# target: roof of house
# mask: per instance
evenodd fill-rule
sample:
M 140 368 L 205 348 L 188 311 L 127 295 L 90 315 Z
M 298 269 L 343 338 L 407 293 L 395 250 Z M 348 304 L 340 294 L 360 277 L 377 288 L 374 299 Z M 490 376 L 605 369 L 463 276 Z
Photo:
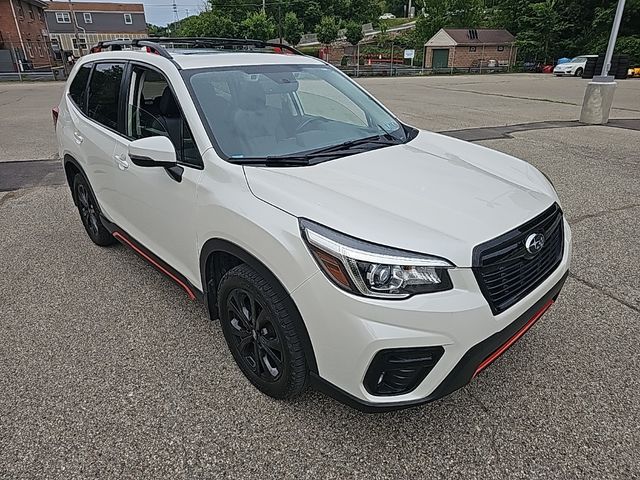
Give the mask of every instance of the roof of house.
M 79 2 L 73 1 L 72 4 L 73 11 L 90 11 L 94 12 L 103 11 L 108 12 L 112 11 L 119 12 L 144 12 L 144 6 L 140 3 L 125 3 L 91 2 Z M 49 1 L 46 6 L 47 10 L 62 11 L 69 11 L 69 2 L 65 1 Z
M 434 35 L 426 44 L 431 45 L 436 41 L 441 45 L 447 36 L 453 44 L 460 45 L 493 44 L 507 44 L 515 42 L 515 38 L 509 31 L 502 29 L 481 29 L 467 28 L 461 29 L 443 28 Z

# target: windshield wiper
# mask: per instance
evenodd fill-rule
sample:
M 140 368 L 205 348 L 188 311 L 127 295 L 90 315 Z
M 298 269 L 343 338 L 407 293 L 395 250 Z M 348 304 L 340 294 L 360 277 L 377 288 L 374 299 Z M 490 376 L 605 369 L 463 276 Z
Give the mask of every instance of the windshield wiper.
M 340 144 L 322 148 L 304 153 L 287 155 L 276 156 L 236 158 L 230 159 L 234 163 L 244 165 L 261 165 L 269 167 L 304 166 L 310 165 L 312 160 L 318 158 L 338 158 L 343 152 L 358 153 L 353 151 L 354 147 L 358 147 L 371 144 L 384 146 L 387 145 L 396 145 L 403 142 L 390 134 L 382 134 L 363 138 L 347 141 Z
M 324 148 L 311 153 L 311 155 L 319 153 L 326 153 L 347 150 L 356 147 L 370 144 L 381 145 L 395 145 L 403 142 L 389 134 L 379 134 L 371 136 L 344 142 L 340 144 Z
M 270 167 L 277 166 L 302 166 L 309 165 L 309 157 L 306 155 L 295 154 L 295 155 L 272 156 L 262 157 L 233 158 L 229 160 L 233 162 L 233 163 L 243 165 L 258 165 Z

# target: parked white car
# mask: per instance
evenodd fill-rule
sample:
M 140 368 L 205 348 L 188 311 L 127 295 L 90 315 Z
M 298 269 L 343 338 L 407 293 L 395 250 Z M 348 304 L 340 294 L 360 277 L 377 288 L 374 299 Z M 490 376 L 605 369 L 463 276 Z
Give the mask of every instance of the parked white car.
M 89 238 L 102 247 L 118 241 L 133 249 L 178 284 L 191 299 L 203 299 L 212 319 L 219 319 L 229 348 L 241 371 L 260 391 L 279 399 L 295 398 L 310 384 L 352 406 L 369 411 L 408 407 L 439 398 L 467 384 L 525 333 L 555 301 L 568 274 L 572 235 L 551 182 L 532 165 L 500 152 L 409 126 L 402 122 L 361 87 L 332 66 L 283 46 L 250 41 L 204 39 L 180 42 L 194 49 L 173 51 L 158 39 L 101 43 L 96 50 L 110 50 L 82 57 L 74 68 L 54 116 L 60 153 L 72 195 Z
M 557 76 L 576 76 L 581 77 L 584 71 L 588 58 L 597 58 L 597 55 L 582 55 L 572 59 L 568 62 L 556 65 L 553 70 L 553 74 Z
M 385 13 L 381 15 L 380 14 L 379 19 L 384 20 L 391 19 L 395 19 L 396 17 L 394 14 L 390 13 Z

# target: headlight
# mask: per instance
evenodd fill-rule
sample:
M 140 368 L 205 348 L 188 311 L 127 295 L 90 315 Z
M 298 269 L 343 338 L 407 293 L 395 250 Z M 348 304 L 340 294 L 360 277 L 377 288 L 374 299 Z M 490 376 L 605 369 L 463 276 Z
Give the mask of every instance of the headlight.
M 300 219 L 300 226 L 303 237 L 321 269 L 329 279 L 341 288 L 353 293 L 369 297 L 392 299 L 404 299 L 416 294 L 444 291 L 452 288 L 452 283 L 447 270 L 455 265 L 442 258 L 394 249 L 363 241 L 338 232 L 304 219 Z

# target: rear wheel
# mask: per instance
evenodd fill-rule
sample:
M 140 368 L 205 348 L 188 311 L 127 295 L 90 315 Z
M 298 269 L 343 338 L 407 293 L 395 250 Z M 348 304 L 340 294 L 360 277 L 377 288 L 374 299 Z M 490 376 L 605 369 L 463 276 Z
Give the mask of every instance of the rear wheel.
M 84 176 L 80 174 L 76 174 L 73 183 L 73 190 L 76 201 L 82 222 L 88 235 L 93 242 L 100 246 L 106 246 L 114 244 L 116 240 L 104 226 L 101 221 L 97 202 L 93 195 L 88 183 Z
M 577 68 L 574 74 L 574 75 L 578 77 L 582 77 L 583 71 L 583 69 L 581 68 Z
M 221 280 L 218 291 L 219 318 L 226 341 L 236 362 L 246 377 L 260 390 L 270 396 L 280 399 L 289 399 L 298 395 L 305 389 L 308 379 L 308 370 L 301 340 L 296 331 L 295 318 L 287 309 L 282 295 L 263 277 L 247 265 L 240 265 L 227 272 Z

